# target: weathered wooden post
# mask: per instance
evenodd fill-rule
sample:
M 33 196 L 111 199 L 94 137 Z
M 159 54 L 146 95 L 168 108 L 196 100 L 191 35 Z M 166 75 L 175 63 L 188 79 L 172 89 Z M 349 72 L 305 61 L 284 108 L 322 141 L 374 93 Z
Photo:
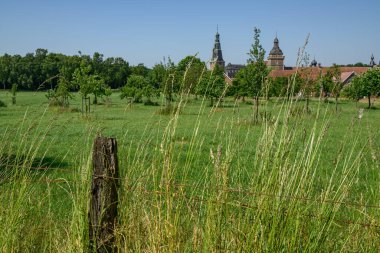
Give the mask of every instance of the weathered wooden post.
M 89 216 L 89 231 L 90 247 L 92 251 L 99 252 L 116 252 L 114 232 L 117 222 L 117 213 L 119 177 L 117 153 L 117 144 L 116 139 L 98 136 L 94 141 L 93 158 L 93 169 L 90 204 L 88 216 Z

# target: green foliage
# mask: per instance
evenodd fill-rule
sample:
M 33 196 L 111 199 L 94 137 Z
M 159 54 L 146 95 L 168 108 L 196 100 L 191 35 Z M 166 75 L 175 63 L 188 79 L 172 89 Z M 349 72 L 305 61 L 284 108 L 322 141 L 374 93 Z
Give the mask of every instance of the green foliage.
M 93 93 L 93 87 L 90 78 L 91 66 L 87 65 L 85 61 L 82 61 L 80 67 L 75 70 L 73 76 L 73 86 L 79 88 L 79 92 L 81 93 L 82 97 L 87 98 L 89 94 Z
M 343 84 L 341 78 L 341 72 L 340 68 L 336 65 L 333 65 L 330 69 L 330 70 L 332 74 L 333 79 L 333 83 L 331 91 L 334 97 L 339 97 L 340 95 L 340 93 L 343 88 Z
M 243 97 L 244 98 L 248 96 L 249 95 L 248 90 L 247 82 L 245 78 L 245 72 L 244 68 L 241 68 L 236 74 L 231 86 L 229 90 L 229 95 L 231 95 L 237 98 Z
M 164 90 L 165 83 L 167 76 L 166 70 L 164 65 L 161 62 L 160 64 L 156 64 L 152 69 L 149 74 L 149 81 L 150 83 L 155 89 L 160 90 Z
M 362 87 L 364 86 L 363 79 L 359 76 L 357 76 L 353 78 L 349 85 L 346 86 L 343 91 L 344 95 L 350 99 L 357 102 L 358 101 L 365 96 L 364 88 Z
M 122 99 L 127 98 L 131 98 L 133 99 L 132 102 L 137 103 L 141 102 L 142 93 L 141 90 L 137 89 L 138 88 L 127 86 L 127 85 L 123 87 L 122 86 L 120 97 Z M 130 77 L 129 81 L 131 79 Z
M 7 107 L 6 103 L 4 103 L 1 99 L 0 101 L 0 107 Z
M 111 101 L 112 89 L 110 87 L 106 87 L 104 91 L 104 93 L 105 99 L 104 99 L 106 104 L 109 104 Z
M 138 64 L 138 65 L 131 68 L 132 75 L 137 75 L 145 77 L 149 77 L 148 76 L 150 70 L 145 66 L 143 65 L 145 64 L 142 63 Z
M 103 96 L 104 95 L 105 95 L 106 90 L 108 87 L 107 85 L 106 87 L 104 80 L 99 77 L 100 76 L 95 75 L 90 78 L 90 82 L 93 88 L 92 92 L 94 95 L 94 102 L 92 103 L 96 104 L 98 103 L 97 100 L 98 98 Z
M 263 93 L 263 87 L 265 80 L 268 75 L 270 71 L 264 62 L 265 52 L 260 42 L 260 36 L 261 30 L 255 27 L 254 30 L 254 41 L 248 54 L 249 57 L 247 61 L 247 65 L 239 71 L 236 75 L 231 88 L 231 93 L 236 97 L 241 97 L 250 96 L 257 100 Z
M 69 105 L 69 99 L 72 99 L 72 96 L 70 92 L 71 84 L 71 83 L 66 80 L 63 76 L 63 75 L 59 77 L 59 78 L 57 87 L 55 89 L 51 89 L 46 93 L 46 97 L 49 101 L 49 105 L 53 106 L 68 107 Z
M 242 69 L 242 77 L 241 77 L 244 81 L 238 83 L 243 86 L 237 90 L 240 90 L 246 88 L 249 96 L 253 97 L 255 101 L 255 110 L 253 114 L 254 118 L 254 122 L 257 123 L 259 115 L 259 98 L 263 91 L 263 87 L 266 78 L 270 71 L 266 65 L 264 61 L 265 51 L 262 46 L 260 42 L 260 36 L 261 30 L 255 27 L 254 30 L 254 41 L 248 54 L 247 66 Z
M 102 78 L 95 74 L 91 74 L 91 69 L 92 71 L 91 65 L 87 64 L 87 62 L 83 60 L 81 63 L 80 68 L 79 68 L 74 71 L 73 78 L 73 82 L 72 82 L 74 87 L 79 87 L 79 91 L 82 95 L 83 98 L 87 98 L 89 94 L 94 94 L 94 104 L 97 104 L 97 98 L 103 96 L 107 87 L 105 84 L 104 80 Z
M 268 84 L 269 82 L 268 89 L 268 96 L 271 97 L 280 97 L 285 96 L 287 95 L 287 91 L 289 80 L 289 78 L 287 77 L 278 77 L 274 78 L 268 78 Z
M 329 101 L 327 100 L 334 86 L 333 75 L 333 73 L 329 69 L 325 74 L 321 74 L 318 80 L 316 87 L 320 92 L 320 96 L 324 98 L 325 98 L 325 102 Z
M 334 66 L 330 68 L 331 74 L 332 72 L 333 82 L 333 86 L 331 90 L 332 94 L 335 98 L 335 110 L 337 113 L 338 109 L 338 99 L 342 91 L 343 87 L 343 83 L 341 79 L 341 72 L 340 68 L 336 65 L 332 65 Z
M 18 84 L 14 83 L 13 85 L 12 83 L 11 91 L 10 91 L 12 96 L 16 96 L 18 88 Z
M 187 56 L 179 62 L 177 66 L 176 77 L 177 82 L 181 83 L 181 90 L 185 92 L 186 93 L 195 94 L 196 92 L 196 87 L 199 82 L 200 82 L 202 75 L 206 69 L 206 66 L 204 62 L 203 62 L 198 58 L 194 56 Z
M 353 100 L 357 101 L 363 97 L 367 97 L 368 101 L 368 107 L 372 108 L 371 97 L 376 96 L 380 94 L 380 68 L 371 68 L 367 72 L 360 76 L 356 76 L 345 90 L 346 95 Z
M 13 85 L 12 83 L 12 87 L 10 91 L 12 96 L 12 104 L 16 104 L 16 96 L 18 88 L 18 84 L 14 83 Z
M 123 87 L 131 73 L 131 70 L 128 62 L 127 62 L 122 58 L 119 57 L 115 58 L 111 58 L 113 57 L 105 59 L 102 64 L 103 64 L 102 72 L 100 75 L 105 81 L 106 84 L 110 87 L 114 89 L 116 88 Z
M 365 64 L 361 62 L 358 62 L 354 64 L 340 65 L 337 66 L 348 67 L 371 67 L 367 64 Z M 333 65 L 335 65 L 334 63 Z
M 215 64 L 215 68 L 211 71 L 207 71 L 205 74 L 197 87 L 197 94 L 202 95 L 200 96 L 205 96 L 210 99 L 210 105 L 213 106 L 215 100 L 220 99 L 223 94 L 226 90 L 227 89 L 226 84 L 224 78 L 224 73 L 222 68 Z
M 133 74 L 129 77 L 127 82 L 125 86 L 121 89 L 121 93 L 120 97 L 121 99 L 128 98 L 132 98 L 132 102 L 137 103 L 143 102 L 142 101 L 143 96 L 147 97 L 148 104 L 151 100 L 152 96 L 156 96 L 158 95 L 157 91 L 152 84 L 148 80 L 148 79 L 142 76 Z
M 265 51 L 262 46 L 260 42 L 260 36 L 261 30 L 255 27 L 254 30 L 254 41 L 248 54 L 249 56 L 247 61 L 247 65 L 244 69 L 244 78 L 247 84 L 248 91 L 250 96 L 255 97 L 259 97 L 262 91 L 263 84 L 265 79 L 269 73 L 269 70 L 264 61 Z
M 177 80 L 176 70 L 177 71 L 175 64 L 171 60 L 169 56 L 167 63 L 156 64 L 151 71 L 149 77 L 149 81 L 152 86 L 158 91 L 162 92 L 164 94 L 166 106 L 169 106 L 173 100 L 174 93 L 179 91 L 179 83 Z
M 0 85 L 5 89 L 10 89 L 13 83 L 18 83 L 20 89 L 37 90 L 49 88 L 54 89 L 58 84 L 57 75 L 64 75 L 65 79 L 71 82 L 73 77 L 74 71 L 80 67 L 83 60 L 91 67 L 90 75 L 97 75 L 104 80 L 105 84 L 113 88 L 118 88 L 123 86 L 131 73 L 131 69 L 128 62 L 121 58 L 112 58 L 103 59 L 103 55 L 97 52 L 92 57 L 82 54 L 71 56 L 67 56 L 62 54 L 50 53 L 45 49 L 38 49 L 33 53 L 29 53 L 24 56 L 16 55 L 10 55 L 6 54 L 0 57 Z M 144 71 L 147 72 L 150 70 L 144 67 Z M 136 68 L 141 70 L 141 67 Z
M 363 81 L 363 87 L 364 91 L 363 92 L 365 93 L 369 100 L 369 107 L 371 107 L 370 99 L 372 96 L 376 96 L 380 94 L 380 69 L 378 68 L 372 68 L 362 75 Z
M 55 98 L 55 91 L 54 89 L 50 89 L 46 92 L 45 97 L 49 100 L 51 100 Z

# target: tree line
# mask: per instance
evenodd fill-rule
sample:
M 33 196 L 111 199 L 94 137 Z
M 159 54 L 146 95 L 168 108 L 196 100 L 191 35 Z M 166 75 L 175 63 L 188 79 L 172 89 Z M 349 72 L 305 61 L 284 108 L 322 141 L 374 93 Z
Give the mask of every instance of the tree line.
M 340 66 L 334 65 L 324 74 L 320 73 L 318 79 L 312 78 L 311 68 L 302 68 L 295 76 L 287 77 L 268 78 L 270 70 L 264 62 L 265 52 L 260 42 L 260 29 L 254 28 L 253 42 L 248 54 L 247 65 L 238 72 L 231 84 L 226 84 L 224 70 L 217 65 L 213 70 L 208 70 L 205 63 L 195 56 L 187 56 L 176 64 L 168 58 L 150 68 L 140 64 L 131 67 L 128 62 L 119 57 L 104 58 L 103 54 L 96 52 L 92 56 L 84 55 L 80 52 L 76 55 L 72 56 L 56 53 L 50 53 L 45 49 L 38 49 L 33 53 L 29 53 L 24 56 L 6 54 L 0 57 L 0 84 L 5 89 L 10 89 L 14 97 L 17 89 L 30 90 L 47 90 L 47 98 L 58 105 L 68 106 L 72 91 L 79 91 L 83 98 L 88 98 L 91 94 L 95 105 L 100 97 L 109 97 L 114 89 L 121 89 L 120 99 L 126 98 L 136 103 L 143 102 L 147 104 L 153 104 L 153 98 L 163 95 L 166 105 L 170 105 L 175 95 L 182 92 L 196 96 L 206 96 L 212 105 L 223 96 L 233 96 L 244 101 L 246 97 L 253 99 L 255 106 L 254 116 L 257 121 L 259 97 L 289 97 L 299 94 L 306 99 L 306 108 L 308 109 L 310 96 L 320 96 L 326 99 L 330 96 L 334 96 L 337 110 L 338 99 L 342 93 L 355 101 L 367 96 L 371 107 L 371 97 L 379 95 L 380 91 L 380 69 L 373 69 L 360 76 L 354 78 L 351 86 L 344 87 L 341 78 Z M 303 60 L 308 67 L 308 54 Z
M 45 49 L 38 49 L 33 53 L 28 53 L 24 56 L 4 54 L 0 59 L 0 88 L 11 90 L 14 95 L 16 90 L 44 90 L 48 91 L 47 97 L 61 105 L 68 105 L 71 91 L 79 91 L 85 99 L 92 93 L 95 104 L 99 97 L 110 95 L 112 89 L 121 89 L 121 98 L 130 98 L 135 102 L 140 102 L 144 99 L 147 103 L 151 102 L 151 98 L 160 94 L 164 94 L 167 103 L 173 100 L 173 96 L 180 91 L 185 91 L 190 94 L 202 94 L 212 99 L 219 97 L 225 84 L 222 69 L 217 69 L 212 72 L 207 70 L 205 62 L 194 56 L 187 56 L 176 64 L 169 58 L 149 68 L 141 64 L 130 66 L 128 62 L 119 57 L 104 58 L 102 54 L 97 52 L 92 55 L 84 55 L 80 52 L 76 55 L 70 56 L 58 53 L 50 53 Z M 211 87 L 204 87 L 211 81 Z
M 103 55 L 98 52 L 94 53 L 92 57 L 88 55 L 83 55 L 79 50 L 78 55 L 70 56 L 59 53 L 50 53 L 45 49 L 38 49 L 33 53 L 27 53 L 25 56 L 4 54 L 3 56 L 0 56 L 0 83 L 4 89 L 10 89 L 13 84 L 17 84 L 19 89 L 28 90 L 44 90 L 56 88 L 59 82 L 59 76 L 63 77 L 68 81 L 72 81 L 76 69 L 80 68 L 81 64 L 85 64 L 91 66 L 90 74 L 96 74 L 104 80 L 105 84 L 112 88 L 123 87 L 128 76 L 135 72 L 142 72 L 147 70 L 144 66 L 130 66 L 129 63 L 120 57 L 116 58 L 112 57 L 104 59 Z

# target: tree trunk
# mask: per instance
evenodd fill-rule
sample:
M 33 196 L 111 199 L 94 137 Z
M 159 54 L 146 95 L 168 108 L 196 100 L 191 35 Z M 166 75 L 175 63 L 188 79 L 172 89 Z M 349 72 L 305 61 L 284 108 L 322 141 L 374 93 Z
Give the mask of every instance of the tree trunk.
M 94 97 L 93 104 L 97 104 L 98 103 L 97 96 L 95 93 Z
M 86 117 L 90 112 L 90 97 L 82 97 L 82 116 L 85 112 Z
M 257 95 L 255 98 L 254 96 L 255 106 L 254 119 L 254 123 L 257 124 L 258 122 L 259 106 L 259 98 Z
M 368 95 L 368 107 L 370 110 L 371 106 L 371 95 Z
M 335 111 L 337 114 L 338 110 L 338 96 L 336 96 L 335 99 Z

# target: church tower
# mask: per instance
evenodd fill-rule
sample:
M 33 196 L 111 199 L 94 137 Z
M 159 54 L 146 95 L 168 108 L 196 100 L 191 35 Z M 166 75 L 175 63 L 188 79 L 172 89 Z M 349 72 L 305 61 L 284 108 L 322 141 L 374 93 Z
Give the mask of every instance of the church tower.
M 215 65 L 219 65 L 220 67 L 224 69 L 225 65 L 225 61 L 223 60 L 221 47 L 220 40 L 220 36 L 218 32 L 218 30 L 215 36 L 215 41 L 211 59 L 210 64 L 210 68 L 212 71 L 215 67 Z
M 279 46 L 279 41 L 276 34 L 276 36 L 274 40 L 274 45 L 272 49 L 269 54 L 268 61 L 268 66 L 275 70 L 284 70 L 284 60 L 285 56 L 284 56 L 282 51 Z
M 372 53 L 371 60 L 369 66 L 372 67 L 376 66 L 375 59 L 374 61 L 374 56 Z

